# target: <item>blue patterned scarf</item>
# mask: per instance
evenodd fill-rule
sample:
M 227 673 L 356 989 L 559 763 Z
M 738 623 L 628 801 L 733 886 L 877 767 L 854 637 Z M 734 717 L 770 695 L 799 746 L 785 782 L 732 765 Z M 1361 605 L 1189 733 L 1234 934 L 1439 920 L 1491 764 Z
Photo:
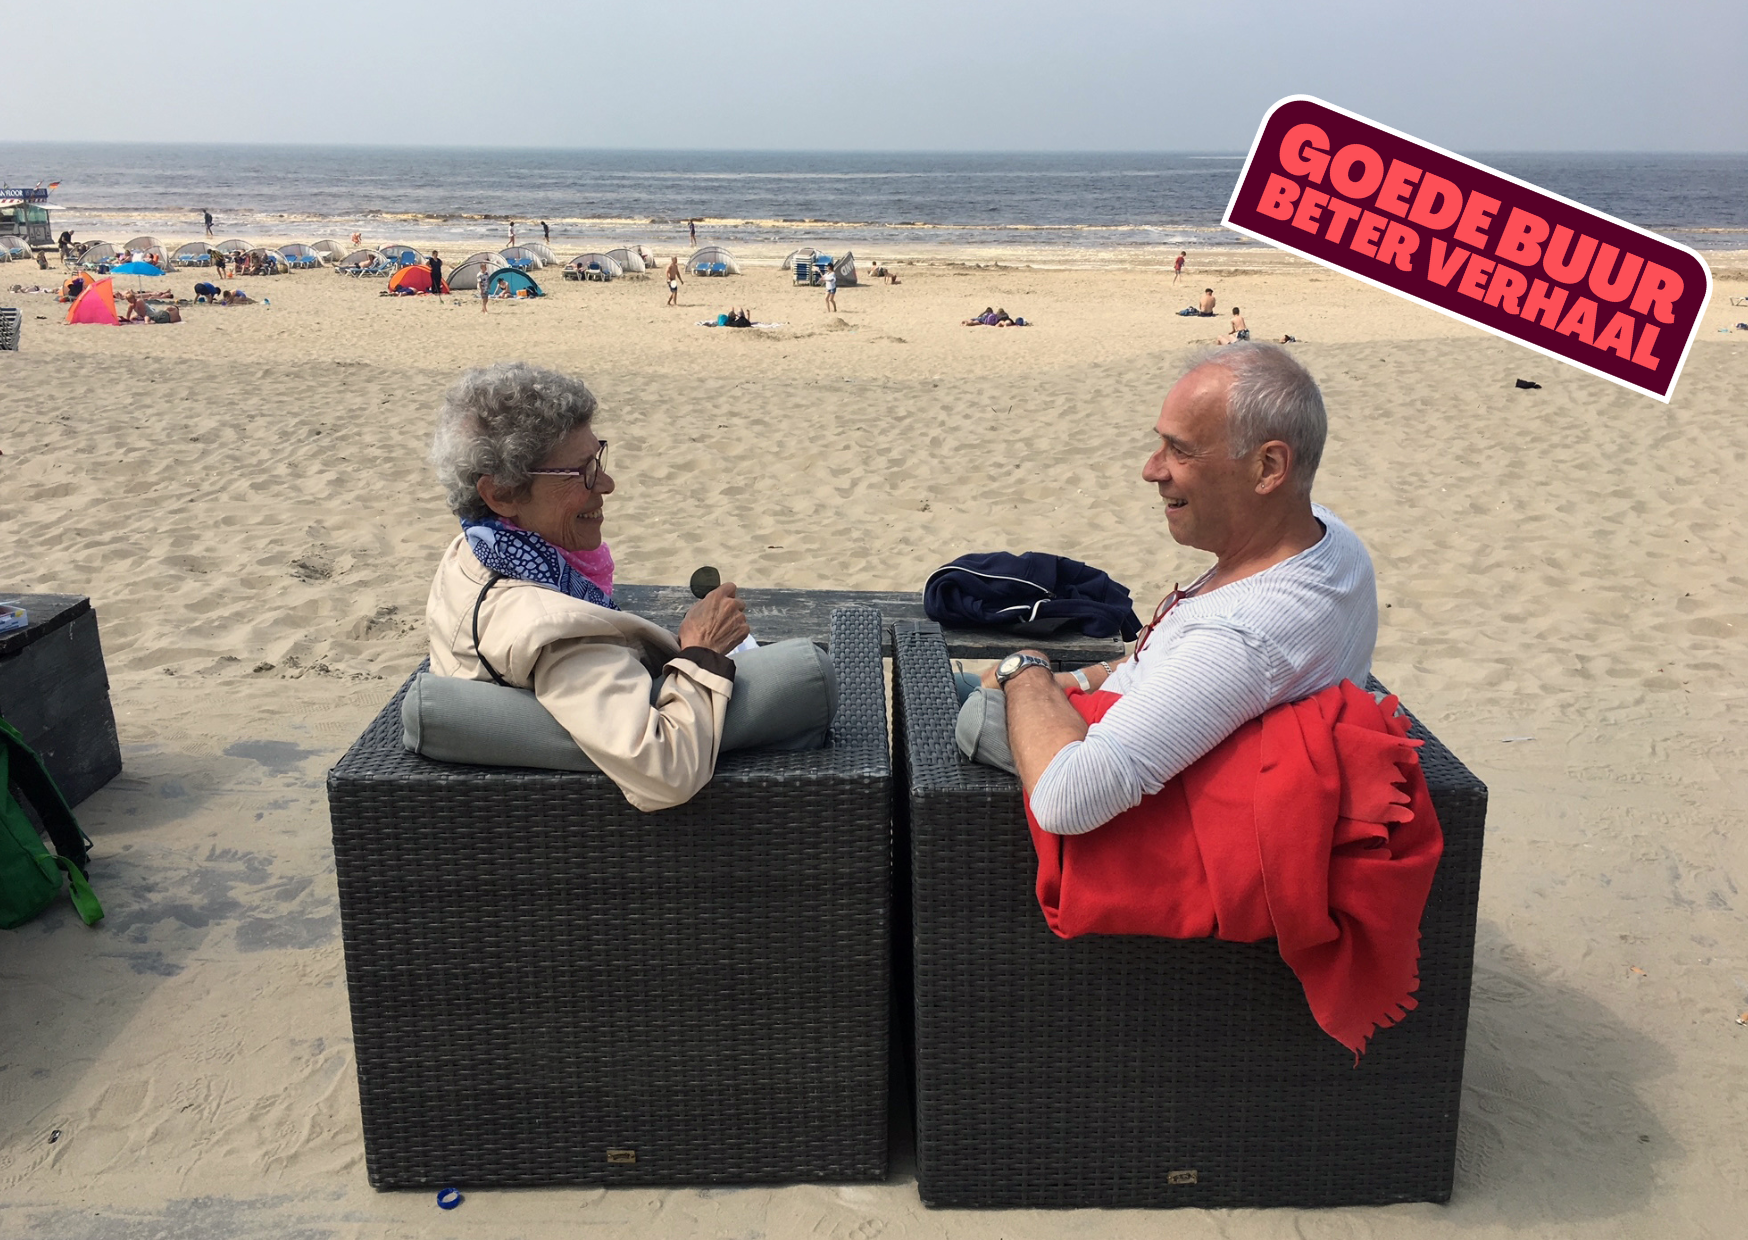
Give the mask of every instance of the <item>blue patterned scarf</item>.
M 479 522 L 463 519 L 461 524 L 470 549 L 484 567 L 503 576 L 538 584 L 583 601 L 618 610 L 609 594 L 569 564 L 554 546 L 538 535 L 509 525 L 495 516 Z

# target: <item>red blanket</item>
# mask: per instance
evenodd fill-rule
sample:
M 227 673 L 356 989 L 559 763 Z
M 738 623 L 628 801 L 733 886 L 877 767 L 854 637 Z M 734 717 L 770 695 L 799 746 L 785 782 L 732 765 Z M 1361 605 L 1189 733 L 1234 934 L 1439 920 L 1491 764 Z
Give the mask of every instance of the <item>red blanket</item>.
M 1141 804 L 1085 835 L 1047 834 L 1026 809 L 1039 862 L 1036 893 L 1050 928 L 1063 939 L 1089 934 L 1132 934 L 1251 942 L 1275 937 L 1283 960 L 1296 972 L 1318 1025 L 1358 1056 L 1376 1028 L 1394 1024 L 1416 1005 L 1420 920 L 1442 848 L 1442 836 L 1407 725 L 1392 696 L 1381 704 L 1349 681 L 1306 699 L 1272 709 L 1244 726 Z M 1090 725 L 1100 719 L 1119 697 L 1103 691 L 1069 698 Z

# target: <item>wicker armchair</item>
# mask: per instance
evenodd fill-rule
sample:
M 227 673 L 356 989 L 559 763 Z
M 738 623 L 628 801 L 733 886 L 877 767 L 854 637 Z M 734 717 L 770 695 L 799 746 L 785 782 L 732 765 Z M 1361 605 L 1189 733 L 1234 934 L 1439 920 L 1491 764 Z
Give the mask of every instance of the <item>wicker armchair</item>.
M 1452 1187 L 1486 800 L 1486 788 L 1417 723 L 1421 758 L 1445 836 L 1445 852 L 1423 917 L 1420 1004 L 1397 1026 L 1379 1031 L 1360 1063 L 1315 1024 L 1300 985 L 1273 945 L 1128 937 L 1054 938 L 1033 896 L 1036 863 L 1015 778 L 963 760 L 954 743 L 955 695 L 937 626 L 911 622 L 895 626 L 895 701 L 900 869 L 908 847 L 913 929 L 915 1095 L 919 1192 L 931 1207 L 1320 1206 L 1448 1199 Z
M 402 749 L 399 694 L 330 773 L 328 784 L 368 1175 L 376 1188 L 881 1179 L 887 1166 L 891 779 L 878 611 L 847 607 L 832 614 L 832 656 L 841 696 L 830 747 L 812 752 L 725 754 L 710 785 L 684 807 L 640 814 L 603 774 L 437 764 Z

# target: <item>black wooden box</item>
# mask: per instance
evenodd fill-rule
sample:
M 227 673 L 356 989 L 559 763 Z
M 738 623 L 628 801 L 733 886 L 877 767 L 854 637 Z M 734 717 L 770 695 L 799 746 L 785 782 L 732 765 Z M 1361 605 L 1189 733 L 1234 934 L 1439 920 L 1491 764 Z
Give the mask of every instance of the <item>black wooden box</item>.
M 44 760 L 70 805 L 77 805 L 121 771 L 122 763 L 95 614 L 86 596 L 22 594 L 0 592 L 0 603 L 25 607 L 29 617 L 28 628 L 0 634 L 0 714 Z

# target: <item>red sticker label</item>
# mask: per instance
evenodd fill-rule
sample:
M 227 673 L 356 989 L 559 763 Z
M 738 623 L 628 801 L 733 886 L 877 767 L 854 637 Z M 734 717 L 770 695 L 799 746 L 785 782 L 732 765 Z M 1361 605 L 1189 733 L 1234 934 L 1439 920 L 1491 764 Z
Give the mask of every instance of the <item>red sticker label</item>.
M 1664 238 L 1311 97 L 1293 96 L 1273 106 L 1262 123 L 1225 214 L 1226 225 L 1667 402 L 1680 373 L 1710 295 L 1711 273 L 1697 253 Z

